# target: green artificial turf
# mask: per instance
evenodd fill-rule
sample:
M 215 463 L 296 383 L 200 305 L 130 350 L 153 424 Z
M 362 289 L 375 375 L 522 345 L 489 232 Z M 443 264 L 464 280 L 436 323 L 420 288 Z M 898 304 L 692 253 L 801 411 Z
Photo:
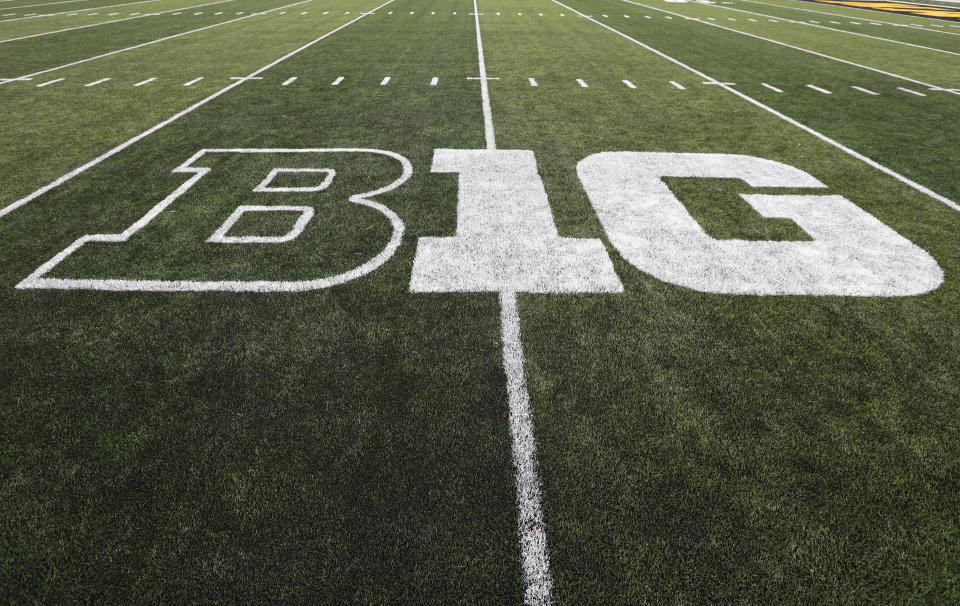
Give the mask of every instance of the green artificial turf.
M 452 236 L 457 230 L 457 175 L 430 172 L 434 150 L 485 148 L 473 1 L 396 0 L 185 115 L 0 219 L 0 599 L 7 603 L 521 603 L 524 593 L 497 293 L 410 293 L 410 278 L 418 238 Z M 560 236 L 603 240 L 625 291 L 617 294 L 518 294 L 520 317 L 556 604 L 723 603 L 953 603 L 960 599 L 960 287 L 960 213 L 773 114 L 619 35 L 642 42 L 954 201 L 960 201 L 960 96 L 616 0 L 478 0 L 497 148 L 533 151 Z M 406 229 L 396 255 L 372 273 L 333 288 L 303 293 L 160 292 L 18 289 L 14 286 L 83 235 L 121 233 L 190 178 L 172 171 L 202 149 L 386 149 L 410 160 L 410 180 L 375 199 L 399 215 Z M 912 297 L 738 296 L 698 292 L 661 281 L 629 264 L 612 246 L 576 174 L 577 162 L 603 150 L 740 154 L 778 161 L 806 171 L 932 255 L 946 276 L 936 291 Z M 0 207 L 6 206 L 195 103 L 378 6 L 345 0 L 314 0 L 280 15 L 277 11 L 0 86 Z M 383 215 L 345 200 L 398 177 L 398 161 L 360 152 L 331 152 L 322 158 L 338 175 L 330 189 L 284 202 L 314 206 L 316 215 L 303 235 L 287 244 L 217 245 L 204 242 L 238 205 L 276 200 L 250 193 L 271 167 L 314 167 L 315 157 L 213 154 L 196 163 L 212 170 L 127 242 L 89 242 L 49 273 L 54 278 L 153 280 L 304 280 L 347 271 L 382 250 L 393 231 Z M 721 24 L 947 88 L 960 87 L 960 57 L 788 23 L 751 23 L 720 6 L 649 1 L 652 7 Z M 156 16 L 0 45 L 5 77 L 13 77 L 284 4 L 279 0 L 236 0 L 201 16 Z M 793 220 L 763 218 L 739 195 L 803 191 L 751 187 L 738 179 L 665 179 L 705 232 L 717 239 L 808 240 Z M 855 15 L 861 11 L 812 3 L 765 0 L 728 6 L 795 19 L 821 19 L 796 7 Z M 239 220 L 230 235 L 283 235 L 296 215 L 270 212 Z M 955 50 L 953 36 L 876 25 L 869 34 Z M 0 23 L 4 37 L 37 33 L 42 19 Z M 915 17 L 869 13 L 863 20 L 927 24 Z M 192 4 L 162 0 L 152 11 Z

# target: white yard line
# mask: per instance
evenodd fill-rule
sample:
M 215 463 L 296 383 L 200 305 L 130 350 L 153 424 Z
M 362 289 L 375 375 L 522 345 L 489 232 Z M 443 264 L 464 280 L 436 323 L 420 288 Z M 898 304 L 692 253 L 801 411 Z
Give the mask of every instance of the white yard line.
M 902 87 L 897 86 L 898 90 L 899 90 L 918 96 L 924 97 L 927 95 L 926 94 L 903 87 Z
M 92 87 L 108 81 L 112 79 L 110 78 L 103 78 L 86 84 L 85 83 L 84 87 Z
M 184 87 L 188 87 L 199 82 L 205 78 L 203 77 L 198 77 L 183 84 Z
M 878 96 L 879 94 L 873 91 L 857 86 L 852 86 L 850 87 L 854 89 L 869 95 Z
M 169 13 L 180 10 L 186 10 L 227 2 L 231 2 L 234 0 L 218 0 L 220 1 L 210 3 L 187 7 L 180 9 L 172 9 L 149 14 L 145 14 L 91 24 L 46 32 L 23 36 L 4 40 L 0 40 L 0 44 L 10 42 L 61 33 L 116 23 Z
M 57 2 L 50 2 L 39 4 L 35 4 L 23 6 L 14 6 L 8 7 L 4 6 L 1 10 L 14 10 L 30 8 L 34 8 L 42 6 L 58 5 L 70 3 L 85 2 L 90 0 L 62 0 Z M 13 0 L 6 0 L 11 1 Z
M 832 94 L 832 92 L 812 84 L 807 84 L 806 87 L 824 94 Z
M 960 56 L 960 53 L 921 45 L 898 40 L 890 39 L 863 33 L 846 30 L 823 25 L 780 17 L 775 18 L 790 23 L 804 25 L 810 27 L 828 30 L 845 34 L 861 37 L 869 38 L 880 41 L 903 45 L 925 50 Z M 713 4 L 714 7 L 759 16 L 772 17 L 769 15 L 732 7 Z
M 762 86 L 768 89 L 778 93 L 782 93 L 784 91 L 776 87 L 766 83 L 761 83 Z
M 834 147 L 914 189 L 938 201 L 955 210 L 960 212 L 960 205 L 949 199 L 891 169 L 886 167 L 831 138 L 770 107 L 732 87 L 722 85 L 719 87 L 742 99 L 825 142 Z M 715 79 L 688 65 L 601 22 L 586 16 L 558 0 L 550 0 L 567 9 L 577 12 L 582 16 L 602 27 L 684 69 L 701 77 L 706 81 Z
M 247 80 L 237 80 L 225 87 L 115 147 L 24 197 L 0 209 L 0 217 L 5 216 L 28 203 L 125 150 L 131 146 L 242 84 Z M 328 37 L 366 17 L 362 14 L 346 23 L 335 28 L 315 39 L 249 74 L 248 78 L 255 77 L 286 60 L 311 47 Z M 374 11 L 395 1 L 388 0 L 372 10 Z
M 192 30 L 168 36 L 136 45 L 75 61 L 70 63 L 28 74 L 22 77 L 32 77 L 70 67 L 133 50 L 141 48 L 187 35 L 207 30 L 224 25 L 240 21 L 292 6 L 299 5 L 313 0 L 301 0 L 296 3 L 233 19 Z M 0 80 L 0 84 L 5 83 Z
M 669 83 L 679 90 L 686 90 L 686 88 L 682 85 L 677 82 L 671 80 Z
M 692 17 L 686 17 L 681 14 L 627 0 L 621 0 L 623 2 L 682 17 L 688 20 L 708 26 L 714 27 L 795 50 L 856 67 L 930 88 L 938 88 L 938 86 L 887 71 L 875 68 L 808 49 L 728 27 Z M 947 91 L 960 96 L 960 92 Z
M 36 85 L 37 88 L 44 87 L 65 80 L 65 78 L 59 78 L 52 80 L 42 83 Z
M 282 82 L 281 86 L 288 86 L 297 80 L 296 76 L 289 78 L 283 82 Z
M 344 80 L 344 76 L 338 76 L 332 83 L 331 81 L 331 86 L 337 86 Z
M 533 606 L 546 606 L 552 603 L 552 577 L 550 572 L 545 525 L 542 513 L 542 499 L 531 410 L 524 370 L 524 359 L 516 292 L 501 292 L 499 296 L 500 303 L 503 346 L 503 366 L 506 374 L 512 451 L 515 471 L 519 542 L 525 586 L 525 604 Z M 496 146 L 477 2 L 473 0 L 484 128 L 487 149 L 495 150 Z
M 637 87 L 630 81 L 626 80 L 622 80 L 622 82 L 629 88 L 634 89 Z
M 150 78 L 134 84 L 133 86 L 135 87 L 139 87 L 154 81 L 158 79 L 156 77 L 152 77 Z

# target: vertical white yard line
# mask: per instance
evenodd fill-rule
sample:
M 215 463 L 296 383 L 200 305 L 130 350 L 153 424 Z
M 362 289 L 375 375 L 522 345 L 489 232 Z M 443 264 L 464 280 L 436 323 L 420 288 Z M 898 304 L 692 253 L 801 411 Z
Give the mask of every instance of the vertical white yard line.
M 503 363 L 507 384 L 512 453 L 515 473 L 519 545 L 525 585 L 524 602 L 530 606 L 546 606 L 552 604 L 552 577 L 550 572 L 545 525 L 542 513 L 542 498 L 537 467 L 536 449 L 529 395 L 524 373 L 524 360 L 516 293 L 503 291 L 499 295 L 503 348 Z M 496 146 L 477 4 L 474 0 L 474 10 L 485 134 L 487 149 L 495 150 Z
M 960 205 L 917 182 L 869 158 L 816 130 L 731 87 L 721 83 L 720 88 L 742 99 L 836 148 L 850 156 L 890 176 L 913 189 L 934 199 L 959 212 Z M 709 76 L 675 58 L 668 55 L 608 25 L 596 20 L 557 0 L 550 0 L 554 3 L 578 14 L 613 33 L 682 68 L 701 77 L 706 80 L 715 80 Z
M 516 481 L 516 489 L 518 513 L 518 531 L 525 584 L 525 604 L 532 606 L 544 606 L 552 603 L 552 579 L 550 571 L 545 526 L 542 513 L 540 482 L 537 468 L 536 445 L 533 430 L 533 422 L 524 370 L 524 361 L 516 292 L 500 292 L 500 298 L 503 347 L 503 363 L 507 381 L 509 416 Z
M 364 18 L 366 14 L 361 14 L 350 21 L 335 28 L 249 74 L 247 78 L 238 80 L 217 91 L 115 147 L 24 197 L 0 209 L 0 218 L 8 214 L 119 153 L 138 142 L 240 85 L 249 79 L 255 77 L 288 59 L 309 48 L 330 36 Z M 375 11 L 395 1 L 388 0 L 370 11 Z
M 482 106 L 484 120 L 485 136 L 487 149 L 493 150 L 496 149 L 492 115 L 490 103 L 486 69 L 479 20 L 479 12 L 476 0 L 473 0 L 473 2 L 477 42 L 479 71 L 479 79 L 481 88 Z

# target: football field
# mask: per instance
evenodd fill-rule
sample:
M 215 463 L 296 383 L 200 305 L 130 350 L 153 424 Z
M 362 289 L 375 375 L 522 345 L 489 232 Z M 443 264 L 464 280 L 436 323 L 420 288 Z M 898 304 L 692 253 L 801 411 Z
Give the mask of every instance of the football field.
M 0 0 L 0 601 L 7 603 L 615 604 L 952 603 L 960 602 L 960 8 L 945 3 L 936 18 L 803 0 L 58 0 Z

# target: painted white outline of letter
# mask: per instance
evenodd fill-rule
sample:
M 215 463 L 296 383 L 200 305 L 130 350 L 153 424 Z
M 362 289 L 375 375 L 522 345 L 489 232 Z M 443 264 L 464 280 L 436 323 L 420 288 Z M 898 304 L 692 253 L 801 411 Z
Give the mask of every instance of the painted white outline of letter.
M 329 187 L 336 173 L 334 169 L 300 168 L 275 168 L 270 171 L 265 179 L 254 188 L 253 192 L 314 192 L 321 191 Z M 276 176 L 281 173 L 323 173 L 326 175 L 321 183 L 316 186 L 288 187 L 271 187 L 270 185 Z
M 404 223 L 391 209 L 373 200 L 373 197 L 393 190 L 408 180 L 413 172 L 410 160 L 392 151 L 364 148 L 305 148 L 301 149 L 271 148 L 259 149 L 239 148 L 235 149 L 202 149 L 171 172 L 193 174 L 189 179 L 132 225 L 119 234 L 88 234 L 79 238 L 15 286 L 19 289 L 46 289 L 119 291 L 194 292 L 226 291 L 235 292 L 301 292 L 322 289 L 342 284 L 372 272 L 392 257 L 401 242 L 404 231 Z M 124 242 L 145 226 L 209 172 L 211 168 L 195 167 L 191 165 L 206 153 L 369 153 L 383 155 L 397 160 L 402 165 L 402 174 L 394 181 L 379 189 L 350 196 L 349 202 L 377 210 L 389 220 L 393 230 L 389 241 L 379 253 L 354 269 L 329 277 L 296 281 L 275 281 L 267 280 L 245 281 L 144 280 L 118 279 L 68 279 L 43 277 L 87 242 Z
M 292 241 L 301 234 L 314 214 L 314 208 L 306 206 L 270 206 L 242 205 L 237 207 L 227 219 L 205 242 L 210 243 L 236 244 L 259 243 L 279 243 Z M 281 236 L 231 236 L 227 235 L 238 220 L 247 212 L 299 212 L 300 214 L 290 231 Z

